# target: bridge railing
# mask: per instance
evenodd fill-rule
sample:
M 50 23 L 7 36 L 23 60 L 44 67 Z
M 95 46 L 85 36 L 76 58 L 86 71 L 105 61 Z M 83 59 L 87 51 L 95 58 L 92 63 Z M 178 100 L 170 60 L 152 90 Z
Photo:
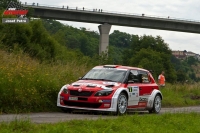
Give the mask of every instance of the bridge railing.
M 84 11 L 96 12 L 103 13 L 112 14 L 121 15 L 125 15 L 140 16 L 145 17 L 156 18 L 165 19 L 174 20 L 181 21 L 196 22 L 200 22 L 200 20 L 187 19 L 179 18 L 168 16 L 162 16 L 150 15 L 142 13 L 143 14 L 129 13 L 125 12 L 109 11 L 101 9 L 93 8 L 95 9 L 90 9 L 83 7 L 71 7 L 66 5 L 60 6 L 48 5 L 36 3 L 30 3 L 24 2 L 26 3 L 22 3 L 22 5 L 32 7 L 32 6 L 45 7 L 59 9 L 73 10 Z

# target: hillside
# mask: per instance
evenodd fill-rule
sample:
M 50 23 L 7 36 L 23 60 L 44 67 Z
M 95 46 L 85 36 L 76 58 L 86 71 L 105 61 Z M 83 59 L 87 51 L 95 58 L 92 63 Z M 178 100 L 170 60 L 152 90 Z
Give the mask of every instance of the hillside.
M 70 62 L 74 62 L 81 65 L 85 64 L 90 67 L 101 64 L 117 64 L 135 66 L 141 67 L 150 70 L 154 71 L 153 76 L 157 77 L 163 69 L 166 73 L 166 77 L 167 81 L 171 83 L 177 82 L 183 82 L 187 80 L 193 80 L 197 81 L 200 80 L 196 76 L 194 71 L 191 66 L 190 62 L 183 62 L 179 61 L 173 57 L 170 49 L 163 39 L 159 36 L 154 37 L 145 35 L 142 36 L 134 35 L 118 31 L 114 31 L 114 32 L 110 34 L 109 51 L 108 56 L 103 55 L 99 55 L 98 51 L 99 45 L 99 33 L 95 31 L 88 31 L 83 27 L 78 29 L 68 25 L 65 25 L 57 21 L 48 19 L 33 19 L 27 24 L 4 24 L 0 23 L 0 49 L 1 49 L 10 53 L 25 53 L 33 59 L 37 59 L 41 63 L 55 63 L 53 64 L 60 63 L 67 64 Z

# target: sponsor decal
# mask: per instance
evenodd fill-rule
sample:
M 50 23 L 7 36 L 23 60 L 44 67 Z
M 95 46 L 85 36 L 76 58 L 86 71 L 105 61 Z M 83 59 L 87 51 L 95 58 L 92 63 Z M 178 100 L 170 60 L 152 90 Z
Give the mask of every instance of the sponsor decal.
M 128 89 L 129 93 L 129 97 L 138 97 L 139 91 L 139 87 L 137 86 L 129 86 Z
M 104 107 L 110 107 L 110 104 L 104 104 Z
M 8 6 L 4 12 L 3 13 L 3 17 L 11 15 L 17 17 L 15 18 L 2 18 L 2 23 L 28 23 L 29 21 L 28 17 L 27 19 L 26 16 L 28 12 L 28 10 L 23 7 L 19 2 L 15 2 L 11 1 L 8 5 Z
M 142 94 L 145 95 L 150 95 L 150 93 L 144 93 L 146 94 Z
M 144 98 L 140 97 L 139 100 L 140 101 L 148 101 L 148 98 Z
M 130 86 L 132 87 L 128 87 L 129 92 L 137 92 L 139 88 L 138 86 Z
M 139 102 L 138 105 L 141 106 L 146 106 L 146 102 Z

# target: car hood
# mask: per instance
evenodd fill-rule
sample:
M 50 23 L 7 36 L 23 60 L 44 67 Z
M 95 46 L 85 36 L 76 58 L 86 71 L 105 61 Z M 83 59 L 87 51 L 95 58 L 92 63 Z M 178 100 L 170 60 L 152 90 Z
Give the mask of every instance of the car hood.
M 78 81 L 73 83 L 68 86 L 68 89 L 75 90 L 77 90 L 81 88 L 83 90 L 92 91 L 107 90 L 111 90 L 121 85 L 121 83 L 113 82 L 104 81 L 90 80 L 80 80 Z

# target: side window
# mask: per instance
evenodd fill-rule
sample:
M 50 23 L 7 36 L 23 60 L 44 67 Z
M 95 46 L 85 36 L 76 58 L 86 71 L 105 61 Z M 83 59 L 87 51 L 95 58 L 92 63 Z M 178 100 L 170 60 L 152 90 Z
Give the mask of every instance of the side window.
M 128 82 L 131 83 L 140 83 L 138 75 L 139 74 L 137 70 L 131 70 L 128 77 Z
M 150 81 L 150 79 L 148 73 L 144 71 L 139 71 L 139 75 L 140 83 L 149 83 Z

